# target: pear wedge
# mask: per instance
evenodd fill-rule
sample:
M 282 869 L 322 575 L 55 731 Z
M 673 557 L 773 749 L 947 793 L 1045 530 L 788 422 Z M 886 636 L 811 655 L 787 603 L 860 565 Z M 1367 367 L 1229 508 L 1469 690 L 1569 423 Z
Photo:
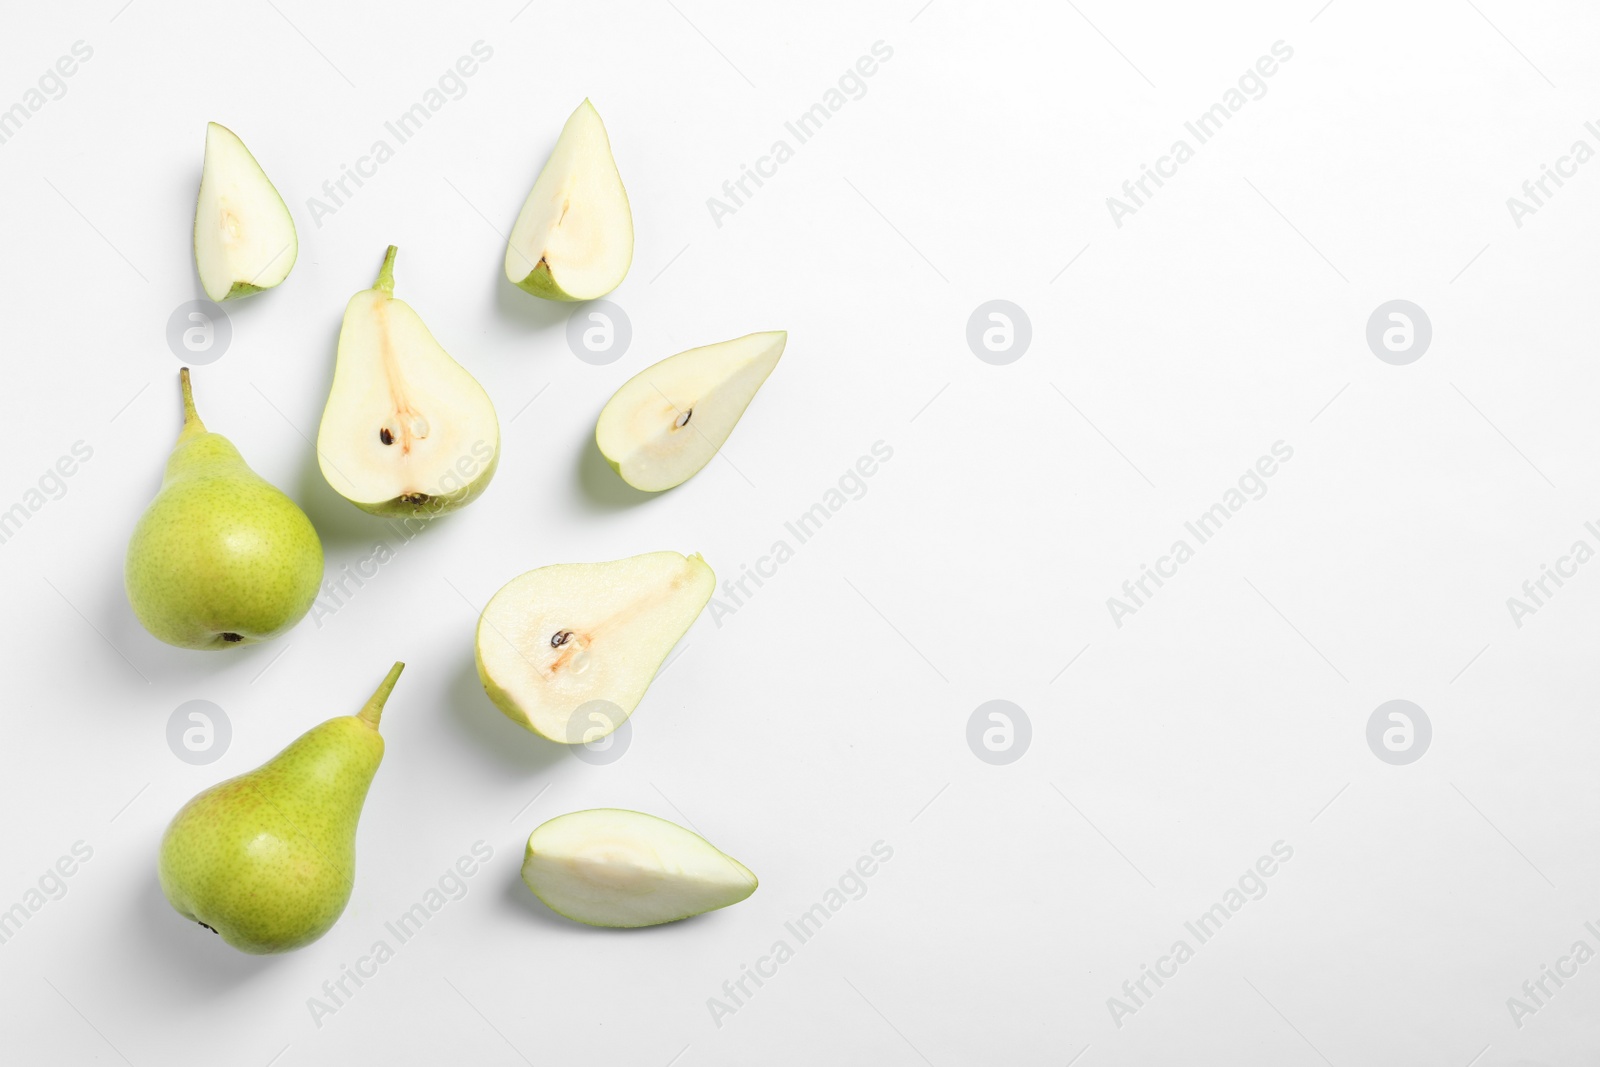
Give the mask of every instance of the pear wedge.
M 591 926 L 633 928 L 676 921 L 735 904 L 749 897 L 758 887 L 758 879 L 747 867 L 714 847 L 702 837 L 671 822 L 642 813 L 619 809 L 594 809 L 562 815 L 539 826 L 528 839 L 522 874 L 525 883 L 549 908 L 566 917 Z
M 634 240 L 631 211 L 602 120 L 587 98 L 569 118 L 514 223 L 504 261 L 507 279 L 530 293 L 550 300 L 579 301 L 594 299 L 611 292 L 621 283 L 631 264 Z
M 435 516 L 471 503 L 487 487 L 499 462 L 500 434 L 494 406 L 482 386 L 439 345 L 415 310 L 393 296 L 396 248 L 390 245 L 375 286 L 357 293 L 347 304 L 338 344 L 335 373 L 319 430 L 317 446 L 320 470 L 332 488 L 363 510 L 383 517 Z
M 481 613 L 475 639 L 477 672 L 491 700 L 512 720 L 551 741 L 574 744 L 598 740 L 620 726 L 637 706 L 665 658 L 701 612 L 715 589 L 715 574 L 699 555 L 687 556 L 663 550 L 609 562 L 545 566 L 523 574 L 499 590 Z
M 600 413 L 596 427 L 596 443 L 603 456 L 624 481 L 640 490 L 655 492 L 678 486 L 704 467 L 729 436 L 752 399 L 777 364 L 786 346 L 786 330 L 758 333 L 681 352 L 647 368 L 619 388 Z
M 288 275 L 297 259 L 298 241 L 292 217 L 281 196 L 244 143 L 231 130 L 214 122 L 208 124 L 202 175 L 195 218 L 193 244 L 198 275 L 206 295 L 214 302 L 244 296 L 279 285 Z

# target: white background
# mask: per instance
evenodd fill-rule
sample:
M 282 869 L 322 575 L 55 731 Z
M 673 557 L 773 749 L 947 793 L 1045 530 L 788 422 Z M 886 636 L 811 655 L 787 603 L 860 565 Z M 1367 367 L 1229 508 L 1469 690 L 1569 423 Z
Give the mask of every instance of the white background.
M 0 106 L 10 106 L 78 39 L 94 56 L 0 151 L 7 443 L 0 507 L 10 507 L 80 439 L 94 456 L 0 551 L 6 730 L 0 752 L 0 908 L 12 905 L 80 839 L 94 855 L 0 952 L 8 1063 L 974 1063 L 1583 1064 L 1600 1054 L 1600 963 L 1590 963 L 1518 1028 L 1505 1002 L 1600 920 L 1595 628 L 1600 622 L 1600 563 L 1588 564 L 1519 629 L 1505 603 L 1600 518 L 1593 478 L 1599 161 L 1516 227 L 1505 202 L 1600 119 L 1599 15 L 1584 5 L 1479 1 L 1184 4 L 586 4 L 192 4 L 112 2 L 14 9 L 0 43 Z M 323 536 L 330 574 L 368 554 L 386 529 L 329 490 L 311 452 L 343 305 L 398 244 L 397 291 L 496 399 L 504 434 L 500 471 L 483 499 L 424 532 L 339 610 L 267 646 L 204 654 L 165 647 L 139 629 L 122 594 L 122 552 L 180 425 L 168 315 L 198 294 L 189 239 L 206 120 L 237 130 L 286 197 L 300 232 L 299 263 L 281 288 L 230 305 L 232 348 L 194 375 L 203 417 L 306 509 Z M 701 618 L 640 707 L 624 758 L 594 767 L 510 724 L 482 695 L 470 653 L 476 611 L 505 581 L 534 566 L 676 548 L 736 577 L 880 439 L 894 458 L 735 615 Z M 354 898 L 331 934 L 284 958 L 246 958 L 170 911 L 154 878 L 159 833 L 186 798 L 264 760 L 313 723 L 355 710 L 395 658 L 409 664 L 383 720 L 389 751 L 365 806 Z M 634 269 L 614 295 L 635 329 L 621 361 L 590 367 L 566 348 L 567 313 L 513 289 L 500 272 L 505 234 L 563 122 L 586 95 L 606 119 L 638 230 Z M 517 877 L 525 836 L 547 817 L 605 804 L 690 823 L 761 876 L 749 902 L 682 924 L 628 933 L 588 930 L 547 913 Z M 647 364 L 690 346 L 782 327 L 789 350 L 717 461 L 680 489 L 643 499 L 598 464 L 591 426 L 609 393 Z M 1105 603 L 1281 439 L 1294 457 L 1141 611 L 1115 626 Z M 1294 57 L 1145 207 L 1116 227 L 1105 204 L 1280 39 Z M 894 858 L 734 1015 L 714 1025 L 707 1003 L 880 839 Z M 320 1028 L 307 1004 L 479 840 L 495 858 Z M 1294 858 L 1135 1014 L 1115 1025 L 1107 1004 L 1280 839 Z M 314 223 L 307 203 L 481 39 L 494 56 L 339 212 Z M 881 39 L 894 58 L 720 228 L 705 205 Z M 1433 721 L 1432 747 L 1409 767 L 1380 762 L 1364 739 L 1372 709 L 1396 697 L 1416 701 Z M 1032 747 L 1008 767 L 982 763 L 966 745 L 967 717 L 989 699 L 1014 700 L 1032 719 Z M 1372 310 L 1399 297 L 1425 308 L 1435 339 L 1411 366 L 1381 363 L 1363 337 Z M 968 315 L 994 297 L 1026 309 L 1033 345 L 1009 367 L 980 362 L 964 340 Z M 235 736 L 217 763 L 190 767 L 167 748 L 167 718 L 192 698 L 222 706 Z

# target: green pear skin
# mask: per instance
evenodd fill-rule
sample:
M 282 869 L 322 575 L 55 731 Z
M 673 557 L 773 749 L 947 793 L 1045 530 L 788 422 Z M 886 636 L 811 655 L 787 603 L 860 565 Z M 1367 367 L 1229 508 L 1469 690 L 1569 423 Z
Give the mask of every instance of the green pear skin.
M 310 520 L 291 499 L 253 472 L 227 437 L 207 431 L 195 409 L 189 367 L 180 371 L 185 422 L 167 464 L 161 489 L 140 519 L 128 544 L 124 581 L 129 602 L 142 625 L 158 639 L 178 647 L 211 650 L 269 640 L 291 629 L 311 608 L 323 578 L 323 548 Z
M 309 730 L 263 766 L 219 784 L 195 796 L 174 817 L 162 839 L 158 870 L 163 891 L 177 913 L 218 933 L 227 944 L 252 955 L 290 951 L 315 941 L 331 928 L 345 909 L 353 887 L 356 829 L 367 792 L 385 750 L 378 726 L 382 710 L 405 664 L 397 661 L 359 714 L 331 719 Z
M 544 299 L 560 302 L 579 302 L 581 298 L 567 294 L 555 281 L 547 263 L 541 259 L 531 272 L 522 280 L 514 283 L 520 288 L 527 292 Z

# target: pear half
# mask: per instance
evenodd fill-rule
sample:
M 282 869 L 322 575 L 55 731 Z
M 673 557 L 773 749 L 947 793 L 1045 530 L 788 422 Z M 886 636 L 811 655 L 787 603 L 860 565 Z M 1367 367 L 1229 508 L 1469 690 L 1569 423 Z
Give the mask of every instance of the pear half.
M 596 443 L 606 460 L 628 484 L 645 491 L 660 491 L 680 485 L 704 467 L 722 446 L 783 353 L 787 338 L 786 330 L 759 333 L 678 353 L 644 370 L 624 384 L 605 405 L 596 424 Z
M 609 562 L 545 566 L 523 574 L 499 590 L 482 611 L 475 638 L 477 672 L 491 700 L 512 720 L 551 741 L 572 744 L 594 741 L 618 728 L 637 706 L 665 658 L 694 621 L 715 590 L 715 574 L 699 555 L 688 556 L 663 550 Z
M 530 293 L 548 299 L 566 301 L 590 300 L 607 294 L 620 284 L 631 265 L 634 239 L 630 207 L 601 118 L 587 98 L 569 118 L 526 200 L 511 231 L 504 263 L 507 279 Z
M 748 899 L 758 886 L 758 879 L 748 868 L 687 829 L 653 816 L 623 809 L 592 809 L 559 816 L 537 827 L 528 840 L 522 872 L 523 880 L 537 897 L 558 914 L 592 926 L 634 928 L 681 920 Z
M 231 130 L 214 122 L 208 124 L 202 175 L 195 219 L 193 244 L 198 275 L 206 295 L 214 302 L 244 296 L 279 285 L 288 275 L 297 259 L 298 245 L 294 223 L 287 206 L 251 152 Z
M 319 430 L 317 446 L 321 470 L 332 488 L 363 510 L 382 516 L 435 516 L 470 503 L 488 486 L 497 466 L 500 438 L 495 408 L 483 387 L 438 344 L 416 311 L 393 295 L 396 248 L 390 245 L 375 286 L 357 293 L 347 304 L 339 339 L 334 377 Z

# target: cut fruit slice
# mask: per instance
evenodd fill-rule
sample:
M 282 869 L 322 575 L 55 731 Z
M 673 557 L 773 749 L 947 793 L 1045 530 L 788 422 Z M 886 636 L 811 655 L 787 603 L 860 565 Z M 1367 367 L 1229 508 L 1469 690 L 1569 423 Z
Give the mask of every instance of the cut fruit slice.
M 512 720 L 549 740 L 570 744 L 591 742 L 612 732 L 632 713 L 667 656 L 714 593 L 715 575 L 700 556 L 661 551 L 610 562 L 544 566 L 519 576 L 501 589 L 484 608 L 476 633 L 476 661 L 480 679 L 492 701 Z
M 195 221 L 193 245 L 198 274 L 207 297 L 218 302 L 275 287 L 287 277 L 297 258 L 298 246 L 294 222 L 285 203 L 252 154 L 233 132 L 214 122 L 208 124 L 204 160 Z
M 601 118 L 587 98 L 569 118 L 525 202 L 511 231 L 504 262 L 507 279 L 534 295 L 553 300 L 576 301 L 595 299 L 619 286 L 631 264 L 634 239 L 630 207 Z
M 469 503 L 487 487 L 497 467 L 500 438 L 495 408 L 483 387 L 438 344 L 414 309 L 393 296 L 395 247 L 389 247 L 375 287 L 356 294 L 347 305 L 339 338 L 334 377 L 319 430 L 317 449 L 322 474 L 336 491 L 366 512 L 387 516 L 435 516 Z
M 602 455 L 628 484 L 645 491 L 661 491 L 681 484 L 705 466 L 730 435 L 749 403 L 776 365 L 786 346 L 786 330 L 759 333 L 678 353 L 642 371 L 619 388 L 603 409 L 596 424 L 596 442 Z
M 687 829 L 657 817 L 623 809 L 592 809 L 560 816 L 541 825 L 529 837 L 522 870 L 523 880 L 538 898 L 559 914 L 592 926 L 635 928 L 680 920 L 734 904 L 749 897 L 758 887 L 758 879 L 748 868 Z

